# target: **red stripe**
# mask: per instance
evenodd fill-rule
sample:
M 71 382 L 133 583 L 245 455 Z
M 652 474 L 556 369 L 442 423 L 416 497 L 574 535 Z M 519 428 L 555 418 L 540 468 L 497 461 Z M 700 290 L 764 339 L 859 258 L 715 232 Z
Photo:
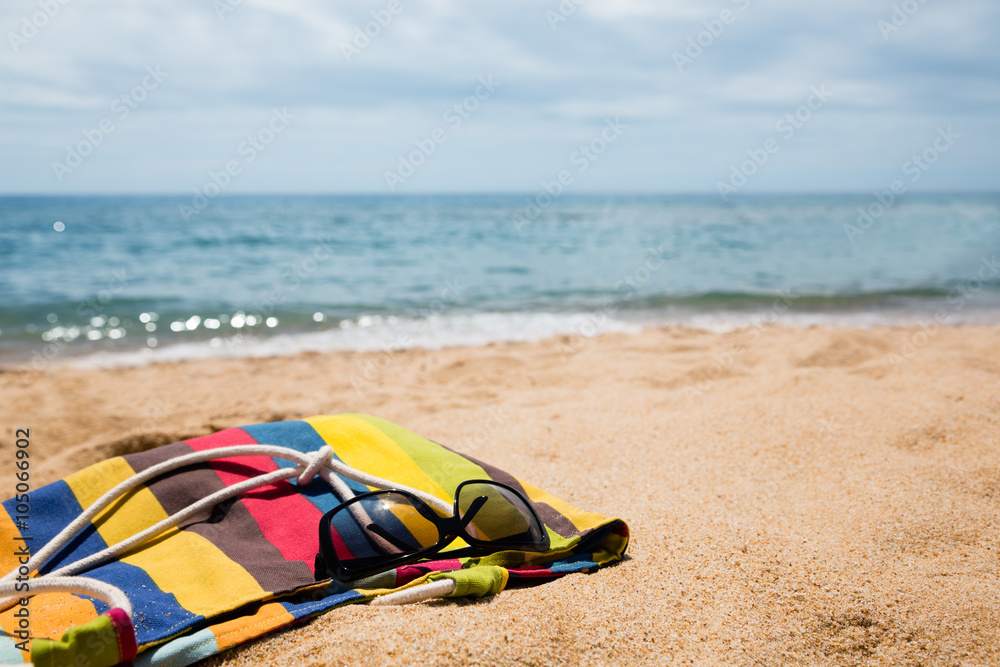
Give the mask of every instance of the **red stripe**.
M 396 580 L 395 585 L 398 587 L 406 584 L 415 579 L 432 572 L 458 570 L 462 569 L 463 565 L 459 559 L 450 559 L 427 562 L 424 562 L 402 566 L 396 569 Z
M 349 548 L 346 543 L 341 537 L 338 531 L 331 525 L 331 535 L 337 557 L 342 561 L 350 560 L 354 558 L 354 555 Z
M 515 576 L 519 578 L 554 578 L 563 576 L 571 572 L 554 572 L 550 569 L 540 568 L 507 568 L 511 576 Z
M 303 561 L 312 571 L 319 548 L 317 527 L 322 514 L 316 506 L 298 494 L 297 489 L 287 481 L 282 480 L 244 494 L 240 501 L 258 524 L 265 538 L 275 546 L 286 560 Z M 272 458 L 265 456 L 246 456 L 230 459 L 219 459 L 209 463 L 224 484 L 230 486 L 255 476 L 280 469 Z M 257 444 L 253 437 L 241 429 L 234 428 L 186 441 L 191 448 L 198 451 L 243 444 Z M 300 526 L 312 526 L 312 530 L 302 530 Z

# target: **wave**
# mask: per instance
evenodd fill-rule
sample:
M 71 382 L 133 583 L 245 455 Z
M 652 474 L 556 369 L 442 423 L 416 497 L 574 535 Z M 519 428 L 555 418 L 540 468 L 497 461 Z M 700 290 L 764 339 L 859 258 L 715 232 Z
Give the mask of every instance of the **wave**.
M 822 310 L 865 309 L 884 307 L 918 307 L 923 303 L 940 301 L 961 293 L 965 285 L 956 285 L 866 291 L 826 292 L 801 292 L 793 290 L 777 290 L 769 292 L 711 292 L 687 295 L 672 295 L 660 294 L 629 300 L 631 307 L 654 309 L 678 307 L 709 309 L 750 309 L 769 304 L 777 299 L 793 303 L 799 309 Z M 1000 281 L 976 284 L 974 290 L 1000 293 Z
M 720 291 L 686 295 L 609 293 L 596 291 L 540 294 L 529 306 L 485 307 L 477 311 L 441 301 L 438 308 L 420 308 L 412 304 L 390 307 L 384 304 L 296 305 L 264 313 L 232 306 L 174 300 L 118 299 L 89 319 L 66 307 L 50 304 L 31 308 L 40 325 L 12 328 L 5 321 L 25 321 L 24 314 L 0 314 L 0 364 L 37 367 L 64 362 L 104 367 L 186 359 L 233 356 L 269 356 L 337 350 L 372 351 L 534 341 L 558 335 L 589 336 L 612 332 L 633 333 L 650 326 L 683 326 L 718 332 L 770 323 L 791 326 L 825 325 L 862 327 L 920 323 L 942 315 L 946 324 L 1000 324 L 1000 284 L 989 283 L 838 293 L 779 291 Z
M 415 318 L 387 318 L 347 327 L 337 326 L 320 331 L 268 336 L 239 334 L 215 337 L 206 341 L 176 343 L 155 349 L 148 348 L 118 352 L 101 351 L 78 357 L 70 361 L 73 365 L 92 367 L 113 367 L 202 358 L 287 356 L 305 352 L 323 352 L 340 350 L 390 352 L 413 348 L 438 349 L 446 347 L 480 346 L 492 343 L 509 343 L 537 341 L 557 335 L 567 335 L 576 340 L 613 332 L 637 333 L 643 329 L 642 323 L 609 317 L 605 314 L 592 312 L 564 313 L 476 313 Z
M 537 341 L 562 335 L 568 350 L 580 345 L 584 339 L 610 333 L 635 334 L 648 327 L 679 326 L 721 333 L 743 328 L 773 325 L 798 327 L 823 326 L 867 328 L 926 324 L 934 320 L 946 325 L 1000 325 L 1000 305 L 983 306 L 968 300 L 960 307 L 936 299 L 937 307 L 888 309 L 821 309 L 792 307 L 772 296 L 769 300 L 749 299 L 756 307 L 737 309 L 623 309 L 611 306 L 572 312 L 490 312 L 435 315 L 425 318 L 364 316 L 354 321 L 345 320 L 318 331 L 221 333 L 208 339 L 176 340 L 154 347 L 80 348 L 60 361 L 83 367 L 119 367 L 188 359 L 287 356 L 305 352 L 353 351 L 362 352 L 391 352 L 413 348 L 435 349 Z

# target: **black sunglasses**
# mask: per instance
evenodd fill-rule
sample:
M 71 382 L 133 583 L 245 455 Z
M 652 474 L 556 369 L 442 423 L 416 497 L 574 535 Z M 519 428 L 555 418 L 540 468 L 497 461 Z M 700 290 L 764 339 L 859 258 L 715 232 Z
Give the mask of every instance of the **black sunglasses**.
M 549 538 L 544 525 L 531 505 L 521 493 L 506 485 L 489 480 L 469 480 L 460 484 L 456 490 L 452 517 L 441 517 L 425 502 L 411 493 L 396 489 L 372 491 L 356 496 L 324 514 L 319 525 L 320 552 L 316 555 L 315 574 L 318 581 L 328 577 L 342 581 L 353 581 L 426 558 L 441 551 L 459 537 L 470 546 L 446 552 L 448 557 L 483 555 L 505 550 L 544 551 L 549 548 Z

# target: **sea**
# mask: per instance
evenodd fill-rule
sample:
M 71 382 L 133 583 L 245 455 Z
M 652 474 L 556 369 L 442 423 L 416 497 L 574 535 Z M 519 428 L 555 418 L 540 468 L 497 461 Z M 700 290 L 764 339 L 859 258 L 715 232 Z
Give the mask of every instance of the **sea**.
M 746 195 L 724 202 L 714 195 L 550 195 L 545 193 L 462 195 L 223 196 L 193 205 L 190 196 L 0 196 L 0 366 L 42 369 L 54 363 L 112 366 L 204 357 L 288 355 L 307 350 L 398 350 L 537 340 L 556 335 L 583 337 L 671 324 L 720 332 L 750 326 L 994 325 L 1000 323 L 1000 194 L 907 194 L 890 201 L 884 194 Z

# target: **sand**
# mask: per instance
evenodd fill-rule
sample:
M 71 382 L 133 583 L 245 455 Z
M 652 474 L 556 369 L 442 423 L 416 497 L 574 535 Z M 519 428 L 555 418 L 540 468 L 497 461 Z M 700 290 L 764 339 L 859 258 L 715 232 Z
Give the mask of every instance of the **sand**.
M 640 334 L 432 351 L 312 354 L 270 359 L 222 359 L 103 370 L 56 367 L 44 373 L 3 372 L 0 390 L 1 455 L 11 458 L 14 428 L 31 427 L 36 483 L 51 481 L 105 457 L 249 423 L 346 412 L 371 412 L 503 467 L 585 509 L 625 519 L 633 532 L 627 560 L 616 566 L 478 600 L 432 602 L 402 608 L 348 607 L 207 661 L 218 666 L 456 664 L 997 665 L 1000 653 L 1000 327 L 847 329 L 768 327 L 720 334 L 677 328 L 647 330 Z M 0 478 L 0 488 L 12 488 L 9 466 Z

